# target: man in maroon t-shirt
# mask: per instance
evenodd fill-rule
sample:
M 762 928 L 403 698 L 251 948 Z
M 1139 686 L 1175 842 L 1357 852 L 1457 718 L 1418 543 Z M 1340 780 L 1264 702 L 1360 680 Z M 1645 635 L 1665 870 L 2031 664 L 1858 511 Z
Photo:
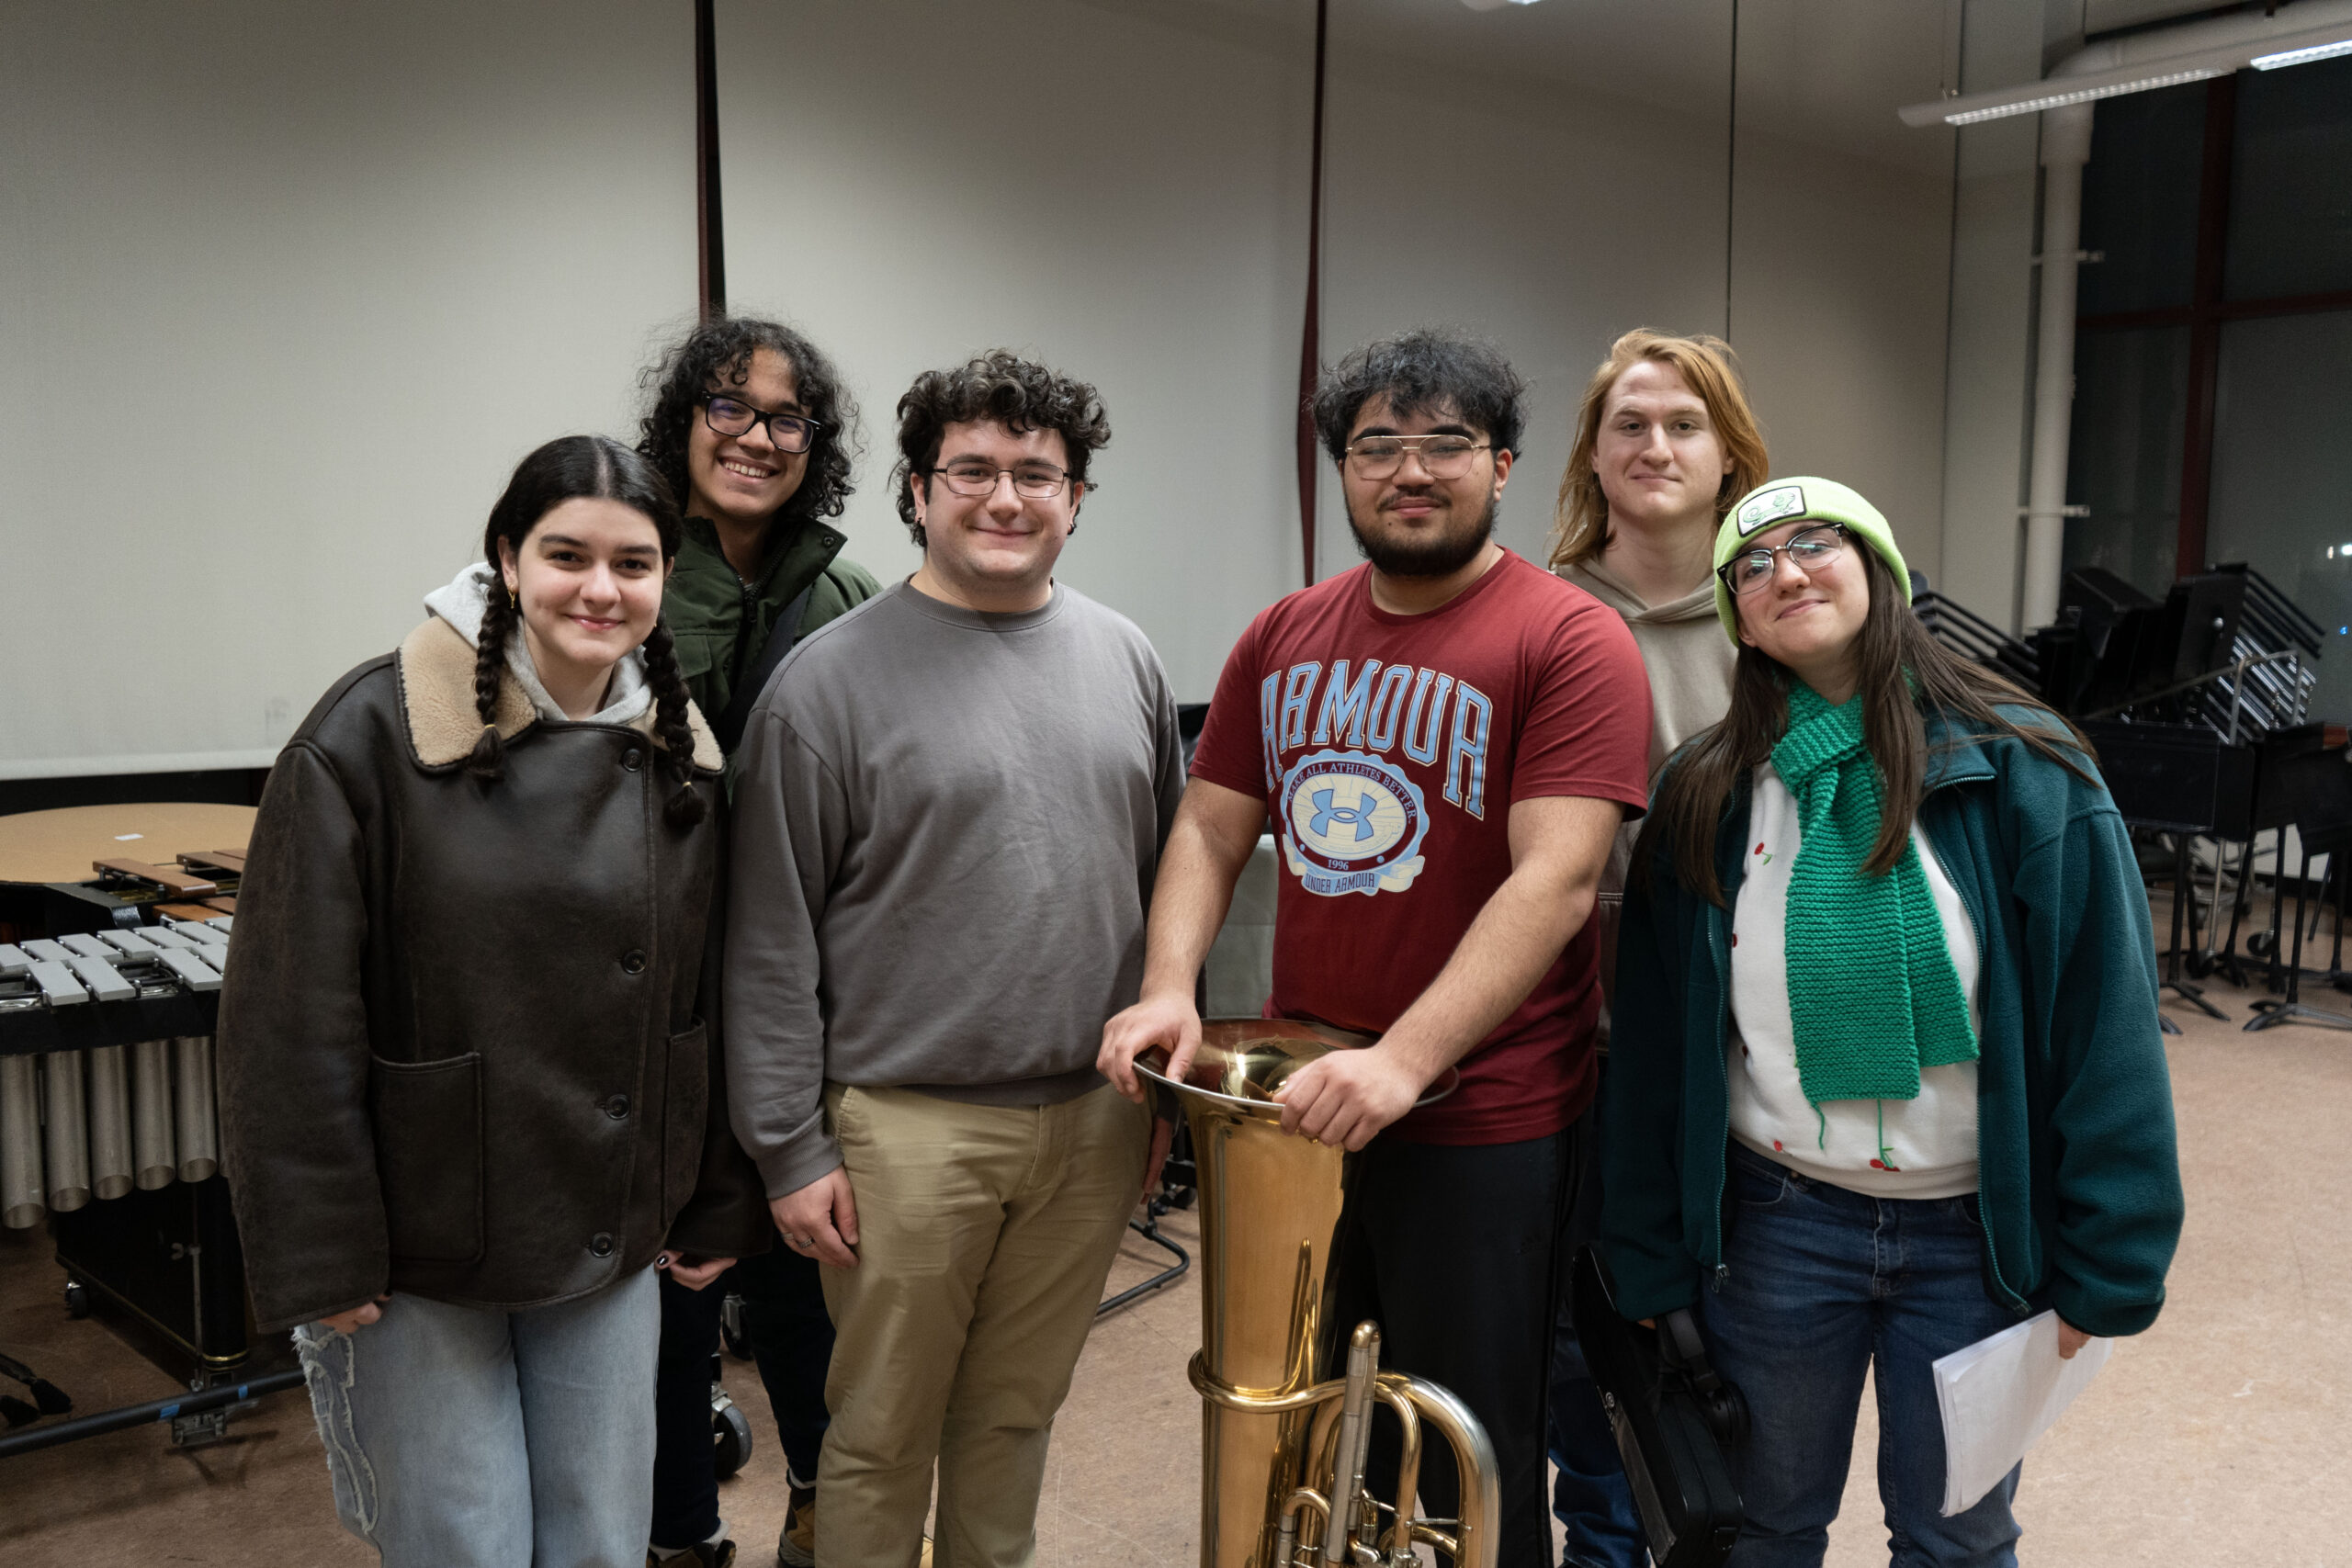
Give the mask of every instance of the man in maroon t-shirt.
M 1487 1427 L 1502 1471 L 1501 1562 L 1531 1568 L 1548 1560 L 1544 1416 L 1558 1223 L 1577 1161 L 1573 1124 L 1593 1097 L 1598 950 L 1586 923 L 1616 829 L 1645 806 L 1650 698 L 1638 650 L 1623 620 L 1595 600 L 1493 542 L 1491 526 L 1522 425 L 1522 382 L 1490 348 L 1422 332 L 1357 351 L 1325 379 L 1314 412 L 1342 482 L 1351 527 L 1369 563 L 1285 598 L 1258 616 L 1229 656 L 1213 701 L 1153 897 L 1142 1000 L 1109 1021 L 1098 1064 L 1123 1091 L 1140 1099 L 1134 1055 L 1159 1045 L 1180 1073 L 1200 1043 L 1193 983 L 1270 811 L 1282 863 L 1269 1011 L 1381 1036 L 1375 1044 L 1308 1064 L 1281 1091 L 1285 1130 L 1363 1151 L 1333 1257 L 1336 1332 L 1369 1317 L 1381 1322 L 1388 1365 L 1451 1387 Z M 1431 1512 L 1454 1512 L 1453 1468 L 1424 1466 L 1420 1489 Z M 1450 1066 L 1461 1075 L 1454 1093 L 1419 1110 L 1414 1103 Z

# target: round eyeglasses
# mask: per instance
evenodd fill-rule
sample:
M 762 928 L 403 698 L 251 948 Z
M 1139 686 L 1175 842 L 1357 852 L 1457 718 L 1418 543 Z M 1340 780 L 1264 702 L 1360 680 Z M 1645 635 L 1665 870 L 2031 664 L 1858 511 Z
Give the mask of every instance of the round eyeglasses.
M 1012 468 L 1001 468 L 983 460 L 964 458 L 934 470 L 953 492 L 969 498 L 981 498 L 994 494 L 1000 476 L 1010 476 L 1016 495 L 1027 499 L 1046 500 L 1060 494 L 1069 479 L 1066 471 L 1047 463 L 1025 463 Z
M 1399 471 L 1408 454 L 1417 455 L 1422 468 L 1434 479 L 1455 479 L 1468 474 L 1476 453 L 1489 449 L 1489 445 L 1454 434 L 1435 434 L 1420 436 L 1370 436 L 1358 439 L 1344 449 L 1352 471 L 1363 479 L 1385 480 Z
M 1747 595 L 1760 590 L 1776 576 L 1778 558 L 1784 554 L 1805 576 L 1814 576 L 1838 560 L 1845 549 L 1849 531 L 1842 525 L 1831 523 L 1804 529 L 1778 546 L 1747 547 L 1718 570 L 1718 575 L 1736 595 Z
M 822 423 L 786 412 L 766 412 L 735 398 L 714 395 L 704 400 L 705 422 L 717 434 L 735 438 L 746 434 L 756 426 L 765 424 L 769 440 L 779 452 L 793 454 L 808 452 Z

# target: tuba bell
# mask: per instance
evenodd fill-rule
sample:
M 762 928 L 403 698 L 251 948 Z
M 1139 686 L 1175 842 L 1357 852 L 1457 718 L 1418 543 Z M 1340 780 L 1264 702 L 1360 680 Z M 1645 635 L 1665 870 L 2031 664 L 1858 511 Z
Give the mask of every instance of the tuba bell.
M 1417 1562 L 1416 1543 L 1431 1545 L 1459 1568 L 1492 1568 L 1498 1556 L 1498 1467 L 1485 1429 L 1454 1394 L 1432 1382 L 1379 1370 L 1379 1329 L 1370 1321 L 1355 1326 L 1346 1344 L 1344 1368 L 1319 1365 L 1329 1325 L 1328 1274 L 1345 1190 L 1346 1151 L 1283 1133 L 1273 1093 L 1297 1067 L 1348 1043 L 1345 1036 L 1289 1021 L 1206 1020 L 1202 1046 L 1182 1083 L 1165 1077 L 1165 1058 L 1146 1055 L 1137 1069 L 1180 1097 L 1197 1162 L 1203 1280 L 1203 1345 L 1189 1365 L 1190 1381 L 1204 1400 L 1201 1568 L 1401 1568 Z M 1442 1433 L 1457 1461 L 1461 1516 L 1450 1520 L 1414 1515 L 1425 1430 Z M 1397 1493 L 1393 1504 L 1372 1496 L 1363 1481 L 1374 1416 L 1385 1405 L 1402 1431 Z M 1430 1098 L 1452 1090 L 1451 1074 Z

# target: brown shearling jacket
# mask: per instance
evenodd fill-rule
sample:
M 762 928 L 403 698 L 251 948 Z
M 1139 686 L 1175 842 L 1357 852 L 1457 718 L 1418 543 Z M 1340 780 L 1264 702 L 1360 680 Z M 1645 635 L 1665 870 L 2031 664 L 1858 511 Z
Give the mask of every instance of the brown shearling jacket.
M 647 716 L 633 726 L 541 722 L 510 673 L 495 705 L 506 776 L 487 785 L 462 769 L 478 736 L 471 645 L 436 618 L 330 689 L 272 768 L 252 840 L 218 1028 L 222 1145 L 257 1322 L 269 1331 L 330 1315 L 396 1290 L 467 1306 L 510 1310 L 580 1297 L 646 1267 L 664 1245 L 715 1257 L 759 1252 L 772 1234 L 756 1174 L 728 1128 L 718 1035 L 715 913 L 723 908 L 720 751 L 698 712 L 692 718 L 705 822 L 682 831 L 664 824 L 662 806 L 677 786 Z

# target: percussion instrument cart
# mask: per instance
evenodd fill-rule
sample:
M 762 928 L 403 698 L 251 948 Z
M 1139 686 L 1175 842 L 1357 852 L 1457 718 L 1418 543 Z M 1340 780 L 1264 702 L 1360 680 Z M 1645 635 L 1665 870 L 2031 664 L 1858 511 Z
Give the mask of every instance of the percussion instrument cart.
M 240 1248 L 224 1178 L 213 1168 L 197 1180 L 175 1177 L 107 1197 L 83 1197 L 70 1210 L 51 1202 L 47 1221 L 57 1261 L 67 1274 L 63 1307 L 74 1319 L 101 1314 L 153 1362 L 186 1383 L 185 1394 L 62 1420 L 48 1419 L 0 1435 L 0 1458 L 152 1422 L 166 1422 L 176 1447 L 214 1441 L 261 1396 L 303 1383 L 289 1348 L 263 1369 L 249 1369 L 253 1348 Z M 218 974 L 201 960 L 221 961 L 219 912 L 231 899 L 173 903 L 196 892 L 233 894 L 233 854 L 205 873 L 218 881 L 152 866 L 113 871 L 87 883 L 0 884 L 0 1067 L 6 1070 L 19 1058 L 42 1058 L 43 1075 L 89 1062 L 89 1052 L 168 1042 L 201 1049 L 179 1061 L 201 1063 L 202 1111 L 210 1133 L 210 1042 L 218 1012 Z M 54 982 L 44 987 L 23 961 L 70 945 L 84 961 L 67 974 L 84 988 L 74 997 Z M 177 946 L 199 961 L 164 965 L 150 947 Z M 81 954 L 102 938 L 120 968 Z M 177 933 L 201 931 L 207 943 L 171 940 Z

